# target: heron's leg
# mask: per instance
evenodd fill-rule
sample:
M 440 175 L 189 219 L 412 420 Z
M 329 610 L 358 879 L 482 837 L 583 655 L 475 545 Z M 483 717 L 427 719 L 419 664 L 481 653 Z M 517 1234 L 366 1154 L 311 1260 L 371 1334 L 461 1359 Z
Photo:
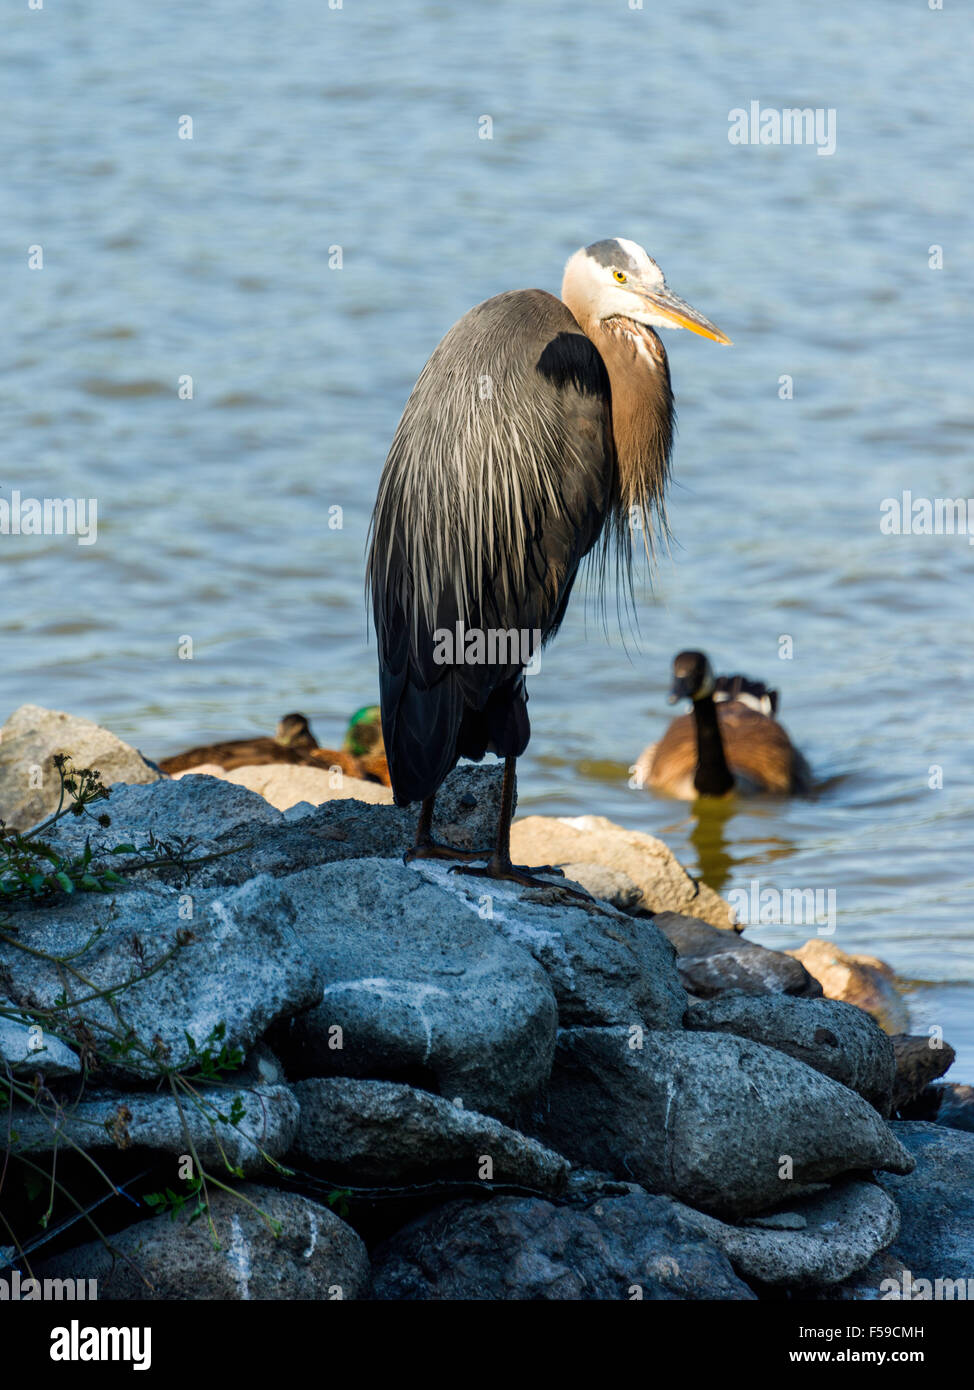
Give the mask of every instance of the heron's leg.
M 563 876 L 562 870 L 549 866 L 539 866 L 532 868 L 512 864 L 510 857 L 510 835 L 513 812 L 516 758 L 506 757 L 501 802 L 495 849 L 485 866 L 458 865 L 454 872 L 515 882 L 524 886 L 552 889 L 563 894 L 588 902 L 592 901 L 590 894 L 558 884 L 552 884 L 537 875 L 544 874 Z
M 435 794 L 422 801 L 418 819 L 414 845 L 404 854 L 404 862 L 408 863 L 415 859 L 436 859 L 466 862 L 483 861 L 489 858 L 490 850 L 474 851 L 464 850 L 436 841 L 432 834 L 432 820 Z

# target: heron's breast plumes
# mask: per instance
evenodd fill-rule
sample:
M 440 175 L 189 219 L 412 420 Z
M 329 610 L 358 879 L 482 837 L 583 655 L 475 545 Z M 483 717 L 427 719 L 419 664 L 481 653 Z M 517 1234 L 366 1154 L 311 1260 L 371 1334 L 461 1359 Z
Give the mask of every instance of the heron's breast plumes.
M 666 533 L 665 492 L 668 483 L 675 422 L 675 415 L 667 357 L 659 336 L 649 327 L 629 318 L 612 317 L 588 329 L 607 367 L 612 394 L 612 428 L 617 458 L 617 491 L 615 510 L 618 527 L 631 533 L 641 530 L 644 542 L 650 548 L 657 528 Z

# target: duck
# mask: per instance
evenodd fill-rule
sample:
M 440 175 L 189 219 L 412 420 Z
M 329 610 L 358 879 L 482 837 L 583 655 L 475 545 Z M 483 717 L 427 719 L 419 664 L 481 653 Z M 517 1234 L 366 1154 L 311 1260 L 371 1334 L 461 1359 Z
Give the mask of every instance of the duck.
M 693 711 L 674 719 L 659 742 L 646 748 L 635 764 L 636 784 L 685 800 L 741 794 L 801 795 L 810 792 L 813 778 L 808 763 L 777 718 L 779 695 L 763 683 L 740 675 L 715 677 L 705 652 L 681 651 L 674 659 L 670 704 L 689 697 Z
M 360 708 L 350 719 L 341 751 L 313 748 L 309 755 L 314 761 L 332 766 L 339 765 L 342 770 L 366 780 L 376 781 L 386 786 L 392 786 L 384 744 L 381 723 L 381 710 L 377 704 Z M 358 771 L 352 771 L 346 765 L 349 761 Z
M 382 737 L 378 706 L 367 706 L 355 712 L 349 724 L 342 749 L 334 750 L 320 747 L 311 729 L 307 717 L 297 712 L 285 715 L 279 720 L 275 736 L 232 740 L 194 747 L 182 753 L 158 760 L 159 769 L 170 776 L 183 773 L 204 764 L 216 764 L 228 772 L 240 767 L 277 763 L 331 768 L 338 766 L 344 774 L 389 786 L 390 782 Z

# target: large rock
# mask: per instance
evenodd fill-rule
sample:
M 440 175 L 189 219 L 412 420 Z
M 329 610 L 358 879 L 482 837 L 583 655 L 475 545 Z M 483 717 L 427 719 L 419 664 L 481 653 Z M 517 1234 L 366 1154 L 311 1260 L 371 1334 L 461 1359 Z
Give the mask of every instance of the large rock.
M 290 1158 L 302 1169 L 322 1169 L 337 1183 L 397 1185 L 441 1179 L 470 1183 L 512 1183 L 557 1195 L 565 1186 L 570 1166 L 564 1158 L 487 1116 L 463 1109 L 440 1097 L 396 1083 L 335 1078 L 314 1078 L 297 1083 L 294 1088 L 300 1105 L 300 1120 Z
M 15 1134 L 11 1152 L 39 1154 L 73 1145 L 88 1151 L 137 1148 L 178 1155 L 194 1152 L 215 1176 L 225 1176 L 225 1163 L 249 1176 L 265 1168 L 265 1157 L 279 1159 L 289 1150 L 298 1126 L 298 1102 L 285 1085 L 238 1088 L 230 1084 L 221 1088 L 197 1087 L 193 1103 L 181 1096 L 181 1106 L 172 1094 L 93 1092 L 81 1101 L 51 1110 L 41 1107 L 15 1109 L 9 1117 Z M 240 1110 L 233 1124 L 230 1113 L 235 1104 Z
M 778 993 L 761 996 L 727 995 L 694 1004 L 688 1011 L 685 1025 L 694 1031 L 727 1032 L 770 1046 L 799 1060 L 859 1093 L 886 1117 L 890 1112 L 895 1066 L 892 1042 L 869 1015 L 852 1005 L 828 999 L 792 998 Z
M 0 970 L 8 973 L 7 991 L 16 1005 L 29 1011 L 54 1008 L 63 993 L 76 1003 L 64 1025 L 81 1022 L 93 1032 L 107 1072 L 139 1079 L 157 1073 L 156 1058 L 179 1071 L 198 1064 L 187 1033 L 199 1048 L 250 1047 L 276 1019 L 293 1014 L 321 999 L 321 987 L 306 948 L 294 931 L 295 909 L 282 883 L 265 876 L 221 894 L 195 898 L 159 884 L 124 889 L 113 895 L 77 894 L 52 908 L 19 910 L 13 917 L 19 946 L 0 940 Z M 72 970 L 59 962 L 69 957 Z
M 273 806 L 283 811 L 304 802 L 314 806 L 337 799 L 350 798 L 371 804 L 392 804 L 392 793 L 389 788 L 377 783 L 345 775 L 339 770 L 332 774 L 326 766 L 317 767 L 300 764 L 273 763 L 238 767 L 229 771 L 216 764 L 202 764 L 174 775 L 174 780 L 192 776 L 209 776 L 244 787 L 257 793 Z
M 76 769 L 91 768 L 99 771 L 104 785 L 116 783 L 151 783 L 159 779 L 160 773 L 148 764 L 141 754 L 105 729 L 86 719 L 33 705 L 24 705 L 14 711 L 0 730 L 0 818 L 11 828 L 26 830 L 52 813 L 57 807 L 60 795 L 60 779 L 53 760 L 57 753 L 69 754 Z
M 810 1186 L 853 1171 L 879 1167 L 908 1173 L 913 1162 L 872 1107 L 852 1091 L 782 1052 L 726 1033 L 637 1033 L 619 1028 L 573 1028 L 560 1033 L 546 1117 L 531 1128 L 536 1137 L 575 1161 L 675 1196 L 708 1213 L 731 1220 L 759 1213 L 808 1191 Z
M 0 1075 L 3 1071 L 3 1063 L 7 1064 L 15 1076 L 30 1077 L 37 1073 L 49 1080 L 80 1073 L 80 1062 L 74 1051 L 55 1035 L 39 1027 L 15 1010 L 11 1002 L 0 995 L 0 1010 L 10 1010 L 0 1014 Z
M 968 1299 L 974 1296 L 974 1135 L 924 1122 L 894 1122 L 892 1129 L 903 1146 L 915 1158 L 916 1168 L 909 1176 L 877 1175 L 883 1188 L 897 1204 L 901 1215 L 899 1234 L 891 1246 L 834 1293 L 836 1297 L 859 1300 L 924 1300 Z
M 693 915 L 718 927 L 730 929 L 734 924 L 731 907 L 710 888 L 694 879 L 662 842 L 643 832 L 626 829 L 603 817 L 587 816 L 568 819 L 532 816 L 516 821 L 512 827 L 511 848 L 513 861 L 530 865 L 552 864 L 558 867 L 585 862 L 595 862 L 625 875 L 641 891 L 640 907 L 653 913 L 669 910 Z
M 787 954 L 765 948 L 738 935 L 681 913 L 663 912 L 654 915 L 655 924 L 669 939 L 678 953 L 678 969 L 685 988 L 698 997 L 711 998 L 730 993 L 761 995 L 776 993 L 806 997 L 821 997 L 822 988 L 803 966 Z
M 37 1278 L 97 1279 L 99 1299 L 126 1300 L 315 1300 L 358 1299 L 368 1295 L 369 1263 L 364 1244 L 354 1230 L 327 1208 L 301 1195 L 246 1183 L 231 1193 L 210 1187 L 210 1207 L 220 1246 L 215 1250 L 206 1219 L 190 1222 L 191 1202 L 173 1220 L 156 1218 L 137 1223 L 110 1237 L 118 1258 L 100 1242 L 89 1243 L 35 1266 Z M 280 1234 L 274 1235 L 261 1214 L 280 1224 Z
M 548 975 L 523 947 L 509 943 L 497 924 L 482 917 L 458 896 L 444 891 L 412 868 L 390 860 L 357 860 L 293 873 L 284 884 L 297 912 L 297 932 L 323 982 L 315 1006 L 277 1032 L 276 1047 L 290 1072 L 305 1076 L 333 1074 L 408 1082 L 505 1121 L 516 1120 L 531 1104 L 549 1074 L 554 1049 L 557 1009 Z
M 601 903 L 588 904 L 559 894 L 557 879 L 550 895 L 544 890 L 526 893 L 519 885 L 453 873 L 448 865 L 434 861 L 418 861 L 411 867 L 467 911 L 486 916 L 509 942 L 529 952 L 547 970 L 557 1001 L 561 1026 L 642 1022 L 654 1029 L 681 1027 L 688 1000 L 677 973 L 673 947 L 648 919 L 634 919 Z
M 753 1292 L 734 1274 L 725 1256 L 687 1221 L 682 1207 L 665 1197 L 637 1194 L 601 1200 L 583 1209 L 560 1206 L 535 1198 L 497 1197 L 486 1203 L 452 1202 L 410 1224 L 374 1252 L 373 1297 L 380 1300 L 753 1300 Z
M 905 1033 L 909 1026 L 908 1009 L 896 987 L 896 975 L 886 963 L 872 956 L 847 953 L 836 945 L 821 938 L 812 938 L 799 949 L 786 953 L 799 961 L 820 984 L 826 997 L 851 1003 L 870 1013 L 888 1034 Z
M 145 844 L 149 831 L 165 843 L 189 842 L 191 858 L 219 855 L 188 869 L 151 870 L 152 876 L 168 882 L 191 882 L 197 890 L 237 885 L 264 873 L 282 877 L 303 869 L 344 860 L 376 857 L 401 859 L 415 836 L 416 808 L 374 805 L 348 798 L 332 800 L 296 818 L 282 813 L 254 791 L 213 777 L 189 776 L 155 783 L 150 787 L 116 787 L 105 807 L 113 823 L 105 832 L 70 817 L 58 824 L 50 840 L 64 851 L 81 850 L 89 833 L 96 850 L 124 843 Z M 464 849 L 480 848 L 493 842 L 500 801 L 500 781 L 497 767 L 465 765 L 454 770 L 437 795 L 434 833 Z
M 827 1191 L 801 1199 L 769 1217 L 751 1217 L 746 1225 L 736 1226 L 684 1208 L 688 1224 L 697 1228 L 727 1255 L 738 1275 L 768 1285 L 795 1290 L 833 1284 L 864 1268 L 875 1255 L 895 1239 L 900 1225 L 897 1205 L 876 1183 L 850 1178 L 831 1187 Z
M 896 1034 L 890 1039 L 895 1058 L 895 1080 L 893 1090 L 893 1109 L 899 1110 L 918 1097 L 928 1084 L 942 1076 L 954 1062 L 956 1054 L 952 1047 L 936 1036 Z

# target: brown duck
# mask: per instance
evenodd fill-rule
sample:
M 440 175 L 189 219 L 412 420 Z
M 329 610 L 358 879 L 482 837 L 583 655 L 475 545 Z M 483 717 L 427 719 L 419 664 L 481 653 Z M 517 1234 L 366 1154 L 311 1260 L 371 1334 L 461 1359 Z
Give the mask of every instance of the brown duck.
M 389 786 L 390 782 L 377 706 L 368 706 L 357 711 L 350 721 L 342 750 L 320 748 L 305 716 L 299 713 L 288 714 L 279 721 L 275 737 L 260 737 L 227 741 L 195 747 L 183 753 L 159 760 L 159 767 L 167 774 L 181 773 L 204 764 L 213 763 L 229 771 L 240 767 L 275 763 L 296 764 L 329 768 L 337 766 L 347 775 Z
M 683 651 L 674 659 L 671 704 L 684 697 L 693 700 L 692 712 L 674 719 L 660 741 L 644 750 L 635 766 L 639 784 L 688 801 L 701 796 L 723 797 L 733 792 L 746 795 L 762 794 L 791 795 L 807 793 L 813 784 L 809 766 L 777 719 L 778 693 L 740 675 L 715 678 L 707 657 L 700 651 Z

